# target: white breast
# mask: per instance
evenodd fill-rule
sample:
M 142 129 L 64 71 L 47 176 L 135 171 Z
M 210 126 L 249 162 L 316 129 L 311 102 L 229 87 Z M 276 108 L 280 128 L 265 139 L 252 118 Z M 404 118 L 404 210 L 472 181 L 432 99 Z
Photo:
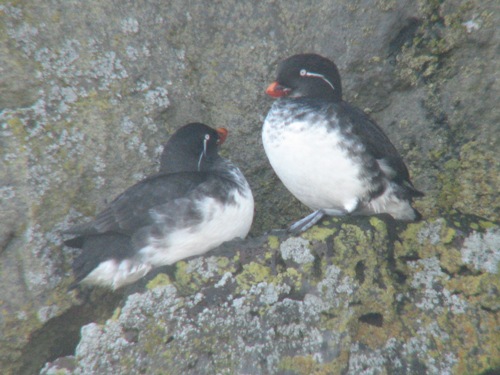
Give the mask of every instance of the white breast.
M 135 257 L 119 261 L 111 259 L 99 264 L 82 282 L 90 284 L 106 286 L 115 289 L 134 282 L 145 276 L 153 268 L 174 263 L 182 259 L 201 254 L 213 249 L 225 242 L 239 237 L 244 239 L 249 231 L 252 223 L 254 211 L 254 203 L 250 188 L 248 188 L 247 194 L 242 194 L 235 190 L 234 203 L 224 205 L 219 201 L 213 198 L 207 198 L 200 202 L 200 210 L 205 213 L 202 222 L 198 225 L 174 231 L 165 237 L 160 239 L 152 238 L 147 246 L 143 247 Z
M 346 144 L 347 140 L 324 119 L 319 119 L 315 115 L 314 122 L 308 121 L 307 115 L 303 120 L 289 123 L 285 125 L 282 120 L 271 111 L 264 123 L 262 138 L 265 151 L 272 166 L 278 176 L 291 193 L 306 205 L 313 209 L 331 209 L 351 212 L 355 209 L 357 204 L 368 192 L 359 179 L 360 167 L 349 155 L 346 146 L 355 147 L 355 145 Z
M 155 267 L 172 264 L 179 260 L 192 256 L 202 254 L 219 246 L 224 242 L 237 238 L 245 238 L 249 231 L 252 223 L 254 211 L 254 201 L 249 187 L 245 194 L 235 190 L 233 203 L 224 204 L 213 198 L 207 198 L 199 202 L 200 211 L 205 213 L 203 219 L 200 224 L 187 228 L 174 231 L 162 239 L 152 239 L 149 245 L 140 250 L 141 261 L 151 264 Z

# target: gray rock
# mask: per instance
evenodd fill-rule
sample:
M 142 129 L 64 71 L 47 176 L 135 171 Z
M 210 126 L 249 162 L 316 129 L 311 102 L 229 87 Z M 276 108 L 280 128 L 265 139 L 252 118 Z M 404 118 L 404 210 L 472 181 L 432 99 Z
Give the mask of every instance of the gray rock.
M 66 331 L 74 333 L 79 324 L 105 320 L 121 295 L 110 296 L 95 290 L 87 300 L 65 292 L 72 279 L 70 265 L 76 253 L 62 246 L 61 230 L 95 215 L 107 201 L 144 176 L 155 171 L 161 147 L 173 130 L 191 120 L 228 128 L 230 132 L 223 153 L 241 167 L 255 192 L 257 215 L 251 234 L 263 242 L 262 234 L 274 228 L 283 228 L 307 212 L 284 188 L 271 171 L 260 142 L 260 127 L 271 102 L 262 92 L 274 77 L 277 61 L 296 52 L 313 51 L 335 59 L 341 72 L 346 98 L 371 113 L 405 157 L 417 187 L 428 194 L 416 204 L 426 218 L 440 217 L 454 210 L 484 216 L 486 222 L 500 217 L 498 148 L 499 98 L 498 15 L 495 1 L 351 1 L 305 3 L 297 1 L 242 2 L 227 0 L 213 4 L 150 0 L 144 1 L 85 1 L 21 2 L 5 1 L 0 4 L 0 304 L 0 366 L 5 373 L 33 373 L 50 358 L 64 354 L 76 344 L 60 341 Z M 376 350 L 386 354 L 404 344 L 400 341 L 391 346 L 375 349 L 356 344 L 352 348 L 352 369 L 377 360 Z M 279 303 L 288 282 L 272 286 L 249 280 L 265 304 Z M 481 253 L 471 236 L 465 257 L 473 263 Z M 434 259 L 407 269 L 408 273 L 437 266 Z M 179 297 L 190 299 L 196 288 L 184 284 Z M 225 281 L 230 285 L 235 271 L 229 269 Z M 442 238 L 431 224 L 434 241 Z M 308 258 L 299 258 L 292 256 L 309 268 Z M 472 272 L 487 272 L 479 264 Z M 251 251 L 242 266 L 251 263 Z M 265 337 L 257 335 L 256 342 L 265 342 Z M 350 247 L 348 236 L 341 246 Z M 496 303 L 485 303 L 491 311 Z M 75 311 L 83 311 L 75 321 Z
M 59 362 L 46 364 L 41 374 L 49 374 L 56 369 L 74 374 L 115 373 L 160 373 L 166 369 L 171 374 L 261 374 L 360 373 L 429 374 L 477 373 L 487 365 L 493 366 L 498 332 L 495 328 L 500 308 L 498 273 L 487 271 L 476 272 L 470 258 L 464 259 L 459 254 L 470 254 L 470 248 L 483 249 L 498 256 L 500 252 L 495 244 L 500 238 L 500 226 L 467 233 L 455 226 L 459 217 L 449 221 L 441 220 L 412 224 L 405 228 L 394 226 L 394 221 L 384 222 L 375 218 L 346 221 L 337 220 L 325 226 L 315 227 L 299 238 L 268 237 L 268 245 L 258 243 L 251 260 L 245 260 L 244 253 L 251 249 L 246 245 L 232 246 L 233 252 L 222 255 L 216 250 L 212 256 L 180 262 L 174 277 L 159 274 L 143 292 L 129 295 L 120 311 L 103 324 L 91 323 L 82 327 L 81 338 L 73 357 L 66 358 L 67 364 L 62 368 Z M 283 257 L 283 248 L 304 251 L 314 259 L 310 264 Z M 424 238 L 430 227 L 440 228 L 439 238 Z M 456 253 L 453 263 L 444 261 L 445 253 Z M 386 245 L 393 248 L 393 254 L 387 253 Z M 393 231 L 407 243 L 400 243 Z M 280 242 L 280 251 L 273 249 Z

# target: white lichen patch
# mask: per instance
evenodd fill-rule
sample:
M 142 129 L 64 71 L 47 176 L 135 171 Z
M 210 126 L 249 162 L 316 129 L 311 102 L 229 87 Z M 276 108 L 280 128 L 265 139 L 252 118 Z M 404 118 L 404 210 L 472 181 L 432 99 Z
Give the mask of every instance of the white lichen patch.
M 432 222 L 426 223 L 417 234 L 417 238 L 420 244 L 429 243 L 432 245 L 438 245 L 441 241 L 441 233 L 443 226 L 447 223 L 445 223 L 444 219 L 440 218 Z
M 453 367 L 457 364 L 458 360 L 456 356 L 450 351 L 446 350 L 446 345 L 450 340 L 450 336 L 444 331 L 439 326 L 435 321 L 425 326 L 421 321 L 416 321 L 417 331 L 415 335 L 407 340 L 397 337 L 393 337 L 387 340 L 386 344 L 378 349 L 373 349 L 368 346 L 358 342 L 354 342 L 350 348 L 349 367 L 348 374 L 367 374 L 402 373 L 421 373 L 424 365 L 426 374 L 438 375 L 445 374 L 449 375 L 453 374 Z M 436 342 L 444 344 L 443 349 L 440 349 L 438 357 L 432 354 L 436 349 Z
M 137 293 L 130 295 L 121 311 L 118 321 L 126 328 L 143 329 L 149 320 L 153 319 L 159 322 L 164 318 L 161 312 L 165 313 L 174 314 L 177 307 L 181 300 L 177 296 L 177 290 L 173 285 L 169 285 L 156 287 L 141 294 Z
M 122 30 L 125 34 L 135 34 L 139 32 L 139 23 L 137 19 L 135 18 L 130 17 L 125 19 L 124 18 L 121 22 L 121 26 Z
M 323 301 L 329 301 L 327 303 L 335 307 L 346 306 L 349 304 L 350 296 L 355 292 L 356 284 L 354 280 L 347 276 L 344 276 L 342 270 L 338 267 L 334 265 L 330 265 L 327 269 L 323 280 L 318 283 L 317 288 L 320 296 Z
M 404 356 L 408 358 L 417 357 L 420 361 L 426 365 L 426 374 L 439 375 L 449 375 L 453 374 L 453 367 L 458 361 L 457 357 L 452 352 L 444 351 L 439 353 L 439 357 L 435 358 L 432 354 L 432 351 L 435 350 L 435 343 L 440 342 L 445 343 L 449 341 L 449 335 L 440 328 L 436 322 L 433 322 L 427 326 L 421 324 L 421 322 L 416 322 L 420 327 L 418 330 L 416 335 L 412 337 L 402 345 L 402 349 Z
M 25 285 L 26 297 L 35 300 L 32 314 L 44 322 L 54 316 L 55 310 L 48 308 L 47 300 L 61 291 L 57 287 L 71 275 L 69 264 L 77 251 L 62 246 L 60 229 L 67 229 L 72 215 L 67 213 L 73 198 L 88 214 L 98 199 L 109 195 L 109 186 L 118 187 L 120 175 L 113 175 L 112 170 L 122 170 L 123 166 L 138 166 L 133 170 L 124 168 L 125 178 L 137 181 L 144 177 L 152 158 L 148 148 L 157 147 L 156 139 L 150 135 L 158 130 L 157 114 L 170 105 L 167 88 L 170 82 L 163 72 L 159 78 L 155 73 L 141 71 L 142 58 L 152 55 L 157 46 L 140 39 L 140 19 L 133 16 L 113 20 L 113 32 L 103 31 L 97 20 L 80 17 L 68 23 L 63 8 L 29 7 L 19 2 L 18 6 L 0 3 L 0 12 L 5 32 L 4 39 L 10 50 L 5 69 L 16 68 L 6 76 L 14 82 L 13 93 L 23 98 L 17 105 L 15 95 L 0 112 L 0 130 L 5 146 L 1 157 L 7 168 L 7 174 L 16 177 L 6 186 L 0 186 L 0 200 L 9 202 L 18 212 L 16 240 L 19 244 L 19 265 L 16 271 Z M 83 31 L 80 22 L 84 22 L 90 33 Z M 159 81 L 163 87 L 157 87 L 152 83 Z M 140 90 L 140 95 L 134 95 L 135 90 Z M 179 66 L 172 60 L 172 67 Z M 144 163 L 136 163 L 139 157 Z
M 241 297 L 237 298 L 234 298 L 232 302 L 232 306 L 237 312 L 242 310 L 243 307 L 245 303 L 246 299 L 246 297 Z
M 309 248 L 309 242 L 303 238 L 297 237 L 291 237 L 281 243 L 280 247 L 280 251 L 282 256 L 284 260 L 292 260 L 299 264 L 304 264 L 309 263 L 314 261 L 314 257 L 311 252 Z
M 473 19 L 467 21 L 461 24 L 464 26 L 465 26 L 467 33 L 471 33 L 474 31 L 475 31 L 479 30 L 481 25 L 480 24 L 477 20 L 473 18 Z
M 466 264 L 473 266 L 474 269 L 495 274 L 499 273 L 500 263 L 500 230 L 497 228 L 492 228 L 483 233 L 473 232 L 470 236 L 465 239 L 461 252 L 462 256 L 462 261 Z
M 88 369 L 97 368 L 104 368 L 107 366 L 106 362 L 111 358 L 117 358 L 119 352 L 133 344 L 128 342 L 124 337 L 122 327 L 118 322 L 109 319 L 104 326 L 91 323 L 81 328 L 81 339 L 75 351 L 75 356 L 83 367 Z M 105 351 L 110 357 L 101 355 Z
M 146 116 L 143 118 L 143 122 L 141 126 L 141 127 L 145 128 L 153 134 L 158 132 L 158 127 L 151 117 Z
M 139 79 L 136 83 L 134 90 L 134 91 L 138 92 L 142 92 L 148 90 L 151 86 L 152 82 L 141 79 Z
M 287 294 L 291 291 L 291 287 L 285 284 L 270 284 L 266 282 L 261 282 L 252 286 L 248 292 L 249 295 L 254 295 L 258 297 L 260 302 L 264 304 L 269 305 L 276 303 L 279 299 L 282 294 Z
M 103 54 L 99 55 L 92 61 L 89 76 L 98 80 L 99 82 L 99 89 L 104 90 L 109 89 L 110 85 L 115 81 L 123 79 L 128 77 L 128 74 L 123 65 L 121 60 L 117 57 L 116 52 L 112 51 L 108 51 Z
M 36 48 L 36 41 L 35 41 L 39 34 L 39 29 L 27 23 L 22 22 L 23 14 L 21 9 L 7 4 L 2 4 L 0 7 L 0 12 L 4 13 L 9 17 L 3 17 L 7 21 L 5 29 L 10 37 L 11 38 L 16 41 L 18 45 L 24 53 L 30 56 Z
M 132 46 L 127 46 L 125 52 L 127 57 L 129 61 L 136 61 L 139 57 L 139 51 L 135 48 Z
M 37 315 L 40 322 L 45 323 L 49 320 L 57 315 L 59 311 L 59 307 L 55 305 L 51 305 L 49 306 L 44 306 L 39 309 Z
M 350 348 L 349 367 L 347 374 L 352 375 L 375 375 L 382 374 L 382 370 L 387 362 L 381 350 L 372 350 L 366 347 L 362 348 L 358 342 L 352 344 Z
M 443 287 L 443 283 L 449 280 L 449 276 L 442 271 L 440 266 L 439 259 L 434 256 L 429 258 L 421 259 L 416 261 L 408 262 L 409 267 L 416 271 L 411 281 L 411 286 L 414 290 L 415 305 L 422 310 L 438 313 L 449 311 L 456 314 L 463 314 L 467 308 L 467 302 L 457 295 L 453 295 L 450 291 Z
M 212 257 L 197 257 L 189 261 L 186 268 L 186 273 L 190 274 L 193 273 L 197 273 L 205 279 L 209 279 L 217 275 L 218 266 L 216 257 L 210 256 Z
M 3 201 L 9 200 L 15 198 L 16 194 L 15 189 L 11 186 L 6 186 L 0 186 L 0 202 Z
M 25 257 L 20 265 L 24 270 L 24 279 L 28 287 L 33 293 L 37 293 L 48 288 L 54 288 L 62 279 L 62 275 L 57 271 L 61 269 L 61 259 L 53 256 L 54 249 L 60 247 L 62 243 L 60 236 L 61 226 L 57 225 L 49 231 L 44 233 L 40 228 L 40 224 L 35 224 L 27 228 L 24 234 L 24 240 L 30 244 L 31 256 Z
M 153 111 L 166 109 L 170 105 L 170 101 L 168 97 L 168 90 L 163 87 L 157 87 L 150 90 L 145 93 L 145 109 L 146 113 Z
M 27 320 L 28 318 L 28 313 L 26 311 L 22 310 L 15 312 L 16 319 L 21 320 Z
M 132 132 L 137 128 L 137 125 L 131 120 L 129 116 L 125 116 L 122 121 L 121 124 L 121 129 L 123 132 L 123 133 L 128 135 L 133 133 Z
M 219 288 L 224 286 L 229 282 L 234 282 L 234 279 L 231 272 L 227 272 L 225 273 L 224 273 L 220 280 L 216 283 L 215 282 L 214 287 Z

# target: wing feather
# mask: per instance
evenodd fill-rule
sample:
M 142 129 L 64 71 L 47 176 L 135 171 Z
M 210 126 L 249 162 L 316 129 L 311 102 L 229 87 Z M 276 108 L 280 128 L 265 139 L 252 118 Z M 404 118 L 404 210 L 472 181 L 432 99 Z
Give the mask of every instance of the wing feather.
M 155 223 L 150 210 L 185 197 L 202 183 L 206 181 L 208 177 L 206 173 L 190 172 L 179 172 L 181 173 L 153 175 L 139 182 L 128 189 L 113 200 L 103 211 L 98 214 L 94 220 L 86 224 L 78 225 L 65 232 L 71 234 L 86 235 L 99 234 L 112 232 L 131 235 L 140 228 Z
M 423 193 L 417 190 L 411 182 L 409 172 L 402 158 L 397 150 L 382 129 L 364 112 L 346 102 L 339 103 L 340 109 L 338 112 L 342 118 L 341 121 L 347 123 L 358 124 L 352 127 L 353 134 L 362 139 L 368 153 L 373 156 L 384 176 L 391 181 L 399 185 L 412 197 L 423 196 Z

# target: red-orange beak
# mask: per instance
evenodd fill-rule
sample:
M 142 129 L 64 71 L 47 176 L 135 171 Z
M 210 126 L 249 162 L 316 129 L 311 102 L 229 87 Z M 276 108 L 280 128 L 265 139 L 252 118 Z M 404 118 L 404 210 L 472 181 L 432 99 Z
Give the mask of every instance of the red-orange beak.
M 226 139 L 228 134 L 228 130 L 224 128 L 217 128 L 216 130 L 219 136 L 219 138 L 217 144 L 220 145 L 224 143 Z
M 288 88 L 280 85 L 279 83 L 275 81 L 268 86 L 266 90 L 266 94 L 272 97 L 277 98 L 287 96 L 291 90 L 291 89 Z

